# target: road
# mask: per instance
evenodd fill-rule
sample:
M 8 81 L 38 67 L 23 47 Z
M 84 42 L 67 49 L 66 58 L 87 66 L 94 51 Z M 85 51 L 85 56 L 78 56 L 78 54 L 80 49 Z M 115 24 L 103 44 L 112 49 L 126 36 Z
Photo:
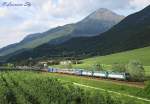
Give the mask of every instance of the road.
M 107 90 L 100 88 L 89 86 L 86 85 L 73 82 L 73 84 L 77 86 L 89 88 L 97 90 L 106 91 L 110 93 L 114 93 L 115 94 L 129 97 L 134 98 L 140 100 L 147 101 L 145 102 L 150 102 L 150 100 L 148 99 L 135 96 L 130 95 L 128 94 L 124 94 L 117 92 L 109 90 Z

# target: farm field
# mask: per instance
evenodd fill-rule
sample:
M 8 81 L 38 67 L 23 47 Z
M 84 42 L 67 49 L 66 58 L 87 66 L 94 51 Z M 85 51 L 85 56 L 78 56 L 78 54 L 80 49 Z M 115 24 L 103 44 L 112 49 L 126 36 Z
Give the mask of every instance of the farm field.
M 87 102 L 92 104 L 96 104 L 96 102 L 101 101 L 101 103 L 108 104 L 110 104 L 107 102 L 112 102 L 112 104 L 120 104 L 121 101 L 116 98 L 111 97 L 111 96 L 106 93 L 97 93 L 97 92 L 93 90 L 93 91 L 86 89 L 81 89 L 81 88 L 77 86 L 73 86 L 71 82 L 61 81 L 63 80 L 58 80 L 57 78 L 53 78 L 49 76 L 47 76 L 33 72 L 16 72 L 12 71 L 14 72 L 1 72 L 0 75 L 0 86 L 1 84 L 0 91 L 0 103 L 3 104 L 87 104 Z
M 117 92 L 123 93 L 140 96 L 142 97 L 143 96 L 139 93 L 145 90 L 141 88 L 128 86 L 123 84 L 124 85 L 119 85 L 114 83 L 110 83 L 103 81 L 98 81 L 89 79 L 85 79 L 80 77 L 63 75 L 51 73 L 42 72 L 38 72 L 18 71 L 9 71 L 5 72 L 0 72 L 0 103 L 3 104 L 97 104 L 98 101 L 99 103 L 100 104 L 149 104 L 149 101 L 140 100 L 133 97 L 125 96 L 121 94 L 119 95 L 114 93 L 112 97 L 112 93 L 111 92 L 96 90 L 98 89 L 85 88 L 81 86 L 74 85 L 75 82 L 82 84 L 103 88 L 110 90 L 119 91 Z M 138 93 L 139 95 L 136 94 Z
M 48 75 L 59 78 L 59 79 L 68 81 L 73 82 L 74 82 L 87 85 L 94 87 L 102 88 L 106 90 L 109 90 L 119 92 L 121 93 L 128 94 L 141 97 L 145 97 L 150 98 L 150 96 L 148 95 L 143 95 L 142 93 L 144 90 L 143 85 L 139 84 L 138 85 L 136 84 L 130 84 L 127 82 L 123 82 L 125 83 L 109 80 L 102 80 L 104 79 L 96 80 L 99 78 L 95 79 L 89 77 L 87 78 L 81 76 L 80 78 L 80 76 L 76 76 L 68 75 L 60 74 L 48 73 Z M 46 74 L 47 76 L 47 73 Z

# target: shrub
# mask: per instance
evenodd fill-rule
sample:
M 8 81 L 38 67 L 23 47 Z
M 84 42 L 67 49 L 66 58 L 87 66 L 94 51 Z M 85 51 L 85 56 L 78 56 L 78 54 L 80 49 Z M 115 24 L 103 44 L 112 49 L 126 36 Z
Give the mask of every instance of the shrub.
M 116 63 L 115 62 L 112 66 L 112 70 L 118 72 L 125 72 L 126 69 L 124 64 Z
M 49 60 L 47 64 L 50 65 L 59 65 L 60 61 L 58 60 L 51 60 L 50 62 Z
M 126 67 L 126 73 L 127 71 L 130 75 L 130 79 L 134 81 L 144 81 L 145 77 L 144 79 L 145 75 L 144 68 L 140 61 L 134 60 L 133 60 L 129 62 Z
M 94 66 L 93 70 L 94 68 L 96 71 L 100 71 L 104 70 L 102 66 L 102 64 L 98 63 L 96 63 L 92 66 Z
M 71 69 L 72 67 L 72 63 L 68 63 L 64 66 L 68 69 Z

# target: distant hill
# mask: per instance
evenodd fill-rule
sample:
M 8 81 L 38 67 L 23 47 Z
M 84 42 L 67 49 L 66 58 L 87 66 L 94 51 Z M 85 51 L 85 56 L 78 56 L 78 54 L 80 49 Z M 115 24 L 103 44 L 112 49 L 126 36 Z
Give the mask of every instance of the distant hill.
M 73 24 L 69 24 L 64 26 L 61 26 L 54 28 L 42 33 L 33 34 L 29 35 L 22 40 L 21 42 L 7 46 L 1 49 L 0 50 L 0 56 L 4 56 L 14 52 L 19 51 L 23 49 L 31 49 L 46 43 L 53 44 L 60 44 L 68 40 L 73 37 L 79 37 L 83 36 L 84 37 L 91 36 L 95 36 L 104 32 L 108 30 L 116 24 L 120 22 L 124 17 L 113 12 L 107 9 L 105 9 L 101 8 L 91 14 L 87 17 L 81 21 L 77 23 Z
M 80 37 L 71 39 L 61 44 L 57 45 L 45 44 L 33 49 L 34 50 L 30 50 L 20 53 L 22 54 L 18 54 L 11 58 L 13 60 L 21 59 L 26 59 L 30 57 L 31 57 L 35 58 L 44 56 L 49 57 L 58 56 L 56 55 L 63 56 L 75 56 L 73 57 L 82 56 L 88 56 L 105 55 L 123 51 L 130 50 L 143 47 L 150 46 L 150 6 L 149 6 L 144 9 L 134 14 L 130 15 L 118 24 L 116 25 L 108 31 L 98 36 L 92 37 Z

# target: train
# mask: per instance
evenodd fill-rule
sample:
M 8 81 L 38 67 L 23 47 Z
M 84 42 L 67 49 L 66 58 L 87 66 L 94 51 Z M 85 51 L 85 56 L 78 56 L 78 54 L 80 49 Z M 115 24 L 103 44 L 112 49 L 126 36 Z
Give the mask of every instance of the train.
M 98 77 L 96 78 L 100 77 L 99 78 L 111 79 L 124 80 L 129 80 L 130 75 L 128 73 L 124 72 L 116 72 L 102 71 L 90 71 L 82 69 L 62 69 L 52 68 L 48 68 L 48 72 L 53 73 L 58 73 L 69 74 L 81 76 Z

